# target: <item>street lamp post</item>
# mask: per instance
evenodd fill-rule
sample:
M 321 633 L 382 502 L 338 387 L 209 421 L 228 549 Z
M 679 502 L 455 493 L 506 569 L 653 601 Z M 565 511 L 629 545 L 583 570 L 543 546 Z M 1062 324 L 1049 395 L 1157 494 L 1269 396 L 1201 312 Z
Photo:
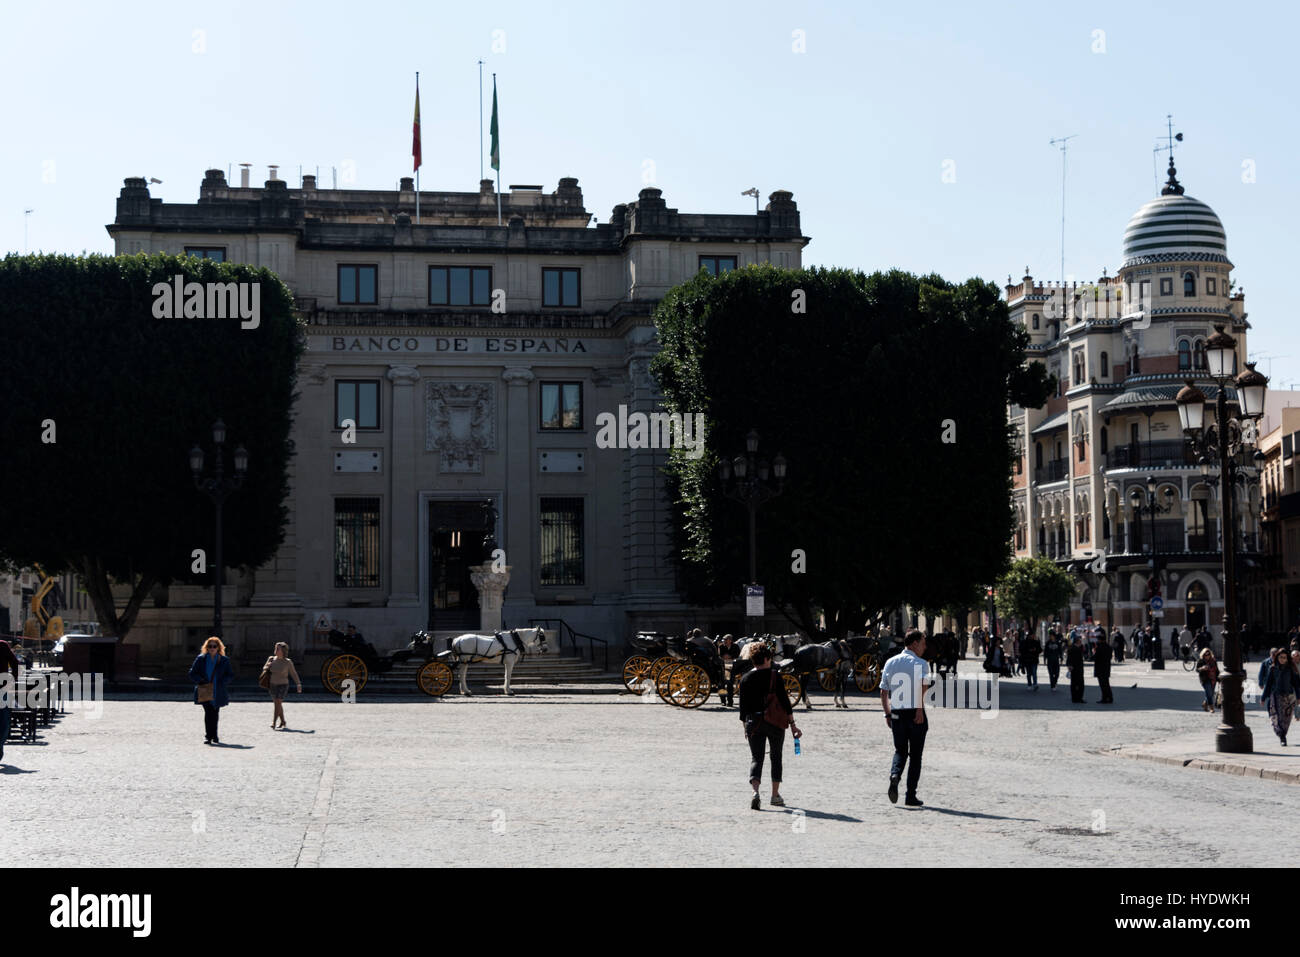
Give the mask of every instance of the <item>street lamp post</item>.
M 723 457 L 718 466 L 718 474 L 723 483 L 724 495 L 746 505 L 748 516 L 749 558 L 749 584 L 757 584 L 756 555 L 756 515 L 758 506 L 782 493 L 787 470 L 787 462 L 779 452 L 769 464 L 765 459 L 757 457 L 759 434 L 752 428 L 746 437 L 746 455 L 737 455 L 730 461 Z M 757 634 L 757 628 L 751 619 L 750 634 Z
M 1234 525 L 1234 486 L 1238 474 L 1244 475 L 1245 463 L 1236 461 L 1245 451 L 1255 424 L 1262 415 L 1268 379 L 1247 363 L 1247 371 L 1235 376 L 1236 340 L 1219 325 L 1206 343 L 1207 370 L 1218 386 L 1214 423 L 1205 423 L 1205 395 L 1190 379 L 1176 397 L 1182 428 L 1193 449 L 1200 455 L 1203 475 L 1208 473 L 1211 460 L 1217 456 L 1219 466 L 1221 545 L 1224 587 L 1222 702 L 1222 721 L 1216 730 L 1216 751 L 1232 753 L 1250 753 L 1253 749 L 1252 735 L 1245 723 L 1242 688 L 1245 676 L 1242 661 L 1240 637 L 1236 629 L 1238 619 L 1236 587 L 1236 537 Z M 1239 417 L 1229 417 L 1226 392 L 1230 382 L 1236 386 Z M 1252 461 L 1256 465 L 1264 456 L 1257 449 Z
M 1138 515 L 1147 514 L 1150 518 L 1150 543 L 1152 578 L 1148 600 L 1161 592 L 1160 584 L 1161 562 L 1156 556 L 1156 542 L 1155 519 L 1156 514 L 1169 512 L 1172 508 L 1172 496 L 1170 490 L 1166 489 L 1165 504 L 1161 506 L 1157 494 L 1157 479 L 1153 476 L 1149 476 L 1146 485 L 1146 494 L 1139 488 L 1134 488 L 1130 496 L 1133 509 Z M 1164 670 L 1163 644 L 1156 621 L 1156 616 L 1149 610 L 1148 622 L 1153 638 L 1153 647 L 1154 655 L 1151 661 L 1151 670 Z
M 196 443 L 189 452 L 189 463 L 196 488 L 208 495 L 215 505 L 215 515 L 213 627 L 211 632 L 218 637 L 222 637 L 222 588 L 224 584 L 223 545 L 223 503 L 230 494 L 242 486 L 248 468 L 248 453 L 241 444 L 234 452 L 234 475 L 226 476 L 224 470 L 224 447 L 226 436 L 226 426 L 220 419 L 211 427 L 215 449 L 213 475 L 204 477 L 205 452 Z

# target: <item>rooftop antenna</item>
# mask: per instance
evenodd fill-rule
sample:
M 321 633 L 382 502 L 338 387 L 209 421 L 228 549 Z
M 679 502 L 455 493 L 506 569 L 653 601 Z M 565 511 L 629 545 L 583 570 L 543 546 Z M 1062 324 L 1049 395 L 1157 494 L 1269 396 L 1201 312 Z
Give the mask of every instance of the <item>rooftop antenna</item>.
M 1267 361 L 1269 364 L 1269 370 L 1268 375 L 1271 380 L 1272 377 L 1271 364 L 1274 359 L 1281 358 L 1290 358 L 1290 355 L 1268 354 L 1255 354 L 1252 361 Z
M 1066 193 L 1065 189 L 1066 179 L 1066 157 L 1069 140 L 1078 136 L 1078 133 L 1063 137 L 1050 139 L 1049 144 L 1060 149 L 1062 157 L 1062 202 L 1061 225 L 1061 267 L 1060 272 L 1062 287 L 1065 283 L 1064 260 L 1065 226 L 1065 205 Z
M 1161 195 L 1182 195 L 1185 189 L 1177 182 L 1173 155 L 1175 142 L 1181 142 L 1184 138 L 1182 131 L 1175 134 L 1172 128 L 1172 115 L 1167 113 L 1167 136 L 1162 138 L 1167 141 L 1167 145 L 1161 148 L 1167 150 L 1169 155 L 1169 164 L 1168 168 L 1169 176 L 1167 184 L 1161 191 Z
M 752 187 L 740 193 L 742 194 L 740 195 L 751 196 L 755 199 L 756 211 L 756 215 L 760 212 L 759 207 L 760 194 L 756 187 Z

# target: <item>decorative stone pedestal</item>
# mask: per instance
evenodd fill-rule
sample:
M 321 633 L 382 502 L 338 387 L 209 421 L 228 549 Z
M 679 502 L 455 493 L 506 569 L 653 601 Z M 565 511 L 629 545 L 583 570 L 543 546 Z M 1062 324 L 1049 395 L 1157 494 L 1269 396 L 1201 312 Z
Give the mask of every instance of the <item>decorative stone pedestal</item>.
M 483 634 L 493 634 L 501 629 L 502 617 L 503 594 L 510 580 L 510 571 L 512 566 L 504 566 L 502 571 L 495 571 L 492 562 L 469 567 L 471 581 L 479 593 L 481 614 L 480 629 Z

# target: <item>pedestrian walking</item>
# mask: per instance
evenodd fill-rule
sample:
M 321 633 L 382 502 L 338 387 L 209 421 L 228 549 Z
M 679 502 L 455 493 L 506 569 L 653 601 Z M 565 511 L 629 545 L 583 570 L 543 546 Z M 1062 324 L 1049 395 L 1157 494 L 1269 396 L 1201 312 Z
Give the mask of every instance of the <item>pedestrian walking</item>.
M 1055 691 L 1059 678 L 1060 668 L 1063 646 L 1059 636 L 1054 630 L 1048 633 L 1048 640 L 1044 648 L 1044 656 L 1049 678 L 1050 691 Z
M 1273 667 L 1279 648 L 1275 647 L 1270 649 L 1268 656 L 1261 663 L 1257 680 L 1261 695 L 1261 702 L 1263 701 L 1262 694 L 1262 690 L 1266 682 L 1268 674 Z
M 734 704 L 735 682 L 734 665 L 739 660 L 740 648 L 731 633 L 724 635 L 718 648 L 719 655 L 724 664 L 724 670 L 726 679 L 721 698 L 724 707 L 730 707 Z
M 1122 663 L 1124 659 L 1126 650 L 1125 643 L 1122 633 L 1116 628 L 1111 637 L 1111 641 L 1116 663 Z
M 760 810 L 759 788 L 763 766 L 765 745 L 770 745 L 771 805 L 780 807 L 786 804 L 778 791 L 783 778 L 782 756 L 785 728 L 789 727 L 795 739 L 802 735 L 794 720 L 793 708 L 780 675 L 771 668 L 772 653 L 765 645 L 761 645 L 751 656 L 754 668 L 743 677 L 739 689 L 741 718 L 751 753 L 749 780 L 753 790 L 751 809 Z
M 1098 645 L 1094 653 L 1094 675 L 1097 680 L 1101 693 L 1101 697 L 1097 703 L 1113 703 L 1113 698 L 1110 686 L 1111 660 L 1112 656 L 1108 642 L 1102 641 Z
M 0 640 L 0 676 L 7 672 L 12 676 L 11 693 L 16 693 L 18 689 L 19 671 L 19 662 L 7 641 Z M 3 760 L 4 750 L 11 724 L 10 699 L 8 695 L 0 696 L 0 761 Z
M 1066 660 L 1070 679 L 1072 703 L 1085 703 L 1084 698 L 1085 685 L 1084 680 L 1084 663 L 1082 643 L 1075 632 L 1070 642 L 1067 652 Z
M 924 633 L 913 629 L 905 635 L 903 651 L 886 661 L 882 674 L 881 700 L 887 724 L 892 733 L 894 748 L 887 793 L 891 803 L 897 803 L 899 783 L 905 768 L 907 772 L 905 805 L 919 808 L 923 803 L 917 796 L 925 737 L 928 731 L 928 721 L 924 707 L 924 695 L 930 684 L 928 664 L 925 660 L 926 641 Z
M 1177 659 L 1183 657 L 1182 648 L 1191 649 L 1193 641 L 1193 634 L 1189 628 L 1185 625 L 1179 635 L 1178 643 L 1179 647 L 1174 648 L 1174 658 Z
M 189 677 L 196 684 L 194 701 L 203 707 L 205 724 L 205 744 L 220 744 L 218 732 L 219 709 L 229 704 L 227 685 L 233 677 L 233 670 L 225 653 L 225 646 L 219 637 L 211 636 L 205 642 L 202 650 L 195 660 L 189 672 Z
M 1274 730 L 1283 746 L 1287 745 L 1286 737 L 1300 693 L 1300 677 L 1295 660 L 1288 649 L 1280 649 L 1268 674 L 1262 695 Z
M 274 706 L 272 729 L 276 729 L 278 720 L 280 729 L 286 728 L 283 703 L 291 679 L 297 686 L 298 693 L 302 694 L 302 684 L 292 661 L 288 656 L 288 644 L 282 641 L 275 644 L 273 656 L 269 657 L 262 672 L 269 677 L 269 690 Z
M 1015 641 L 1013 636 L 1010 632 L 1006 632 L 1003 637 L 1001 643 L 1003 654 L 1003 659 L 1010 673 L 1014 674 L 1016 669 L 1015 646 Z
M 1219 675 L 1218 665 L 1211 649 L 1207 648 L 1201 651 L 1199 661 L 1196 669 L 1204 692 L 1205 699 L 1202 704 L 1202 710 L 1213 713 L 1215 709 L 1214 703 L 1215 699 L 1214 693 Z
M 1027 686 L 1030 690 L 1037 691 L 1039 687 L 1037 673 L 1042 646 L 1038 639 L 1032 635 L 1029 635 L 1021 641 L 1020 650 L 1021 658 L 1027 679 Z

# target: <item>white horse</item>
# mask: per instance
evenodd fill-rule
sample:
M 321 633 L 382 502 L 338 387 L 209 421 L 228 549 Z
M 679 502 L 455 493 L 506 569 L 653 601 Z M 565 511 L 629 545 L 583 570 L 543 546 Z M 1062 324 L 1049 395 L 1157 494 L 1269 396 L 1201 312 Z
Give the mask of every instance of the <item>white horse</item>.
M 466 682 L 468 667 L 472 663 L 502 659 L 504 668 L 504 694 L 514 696 L 510 686 L 510 680 L 513 669 L 519 658 L 530 653 L 546 654 L 548 650 L 545 628 L 536 627 L 531 628 L 513 629 L 490 636 L 470 633 L 461 635 L 451 641 L 450 650 L 440 653 L 439 658 L 447 658 L 459 665 L 460 692 L 463 696 L 472 696 Z

